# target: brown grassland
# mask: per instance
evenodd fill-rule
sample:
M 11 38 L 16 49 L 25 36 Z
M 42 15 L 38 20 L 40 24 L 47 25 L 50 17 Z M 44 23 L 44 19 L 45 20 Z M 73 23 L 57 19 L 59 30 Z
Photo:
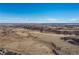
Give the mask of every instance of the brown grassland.
M 69 36 L 70 35 L 57 34 L 53 33 L 49 33 L 37 31 L 32 30 L 23 28 L 18 28 L 8 27 L 4 28 L 6 27 L 1 27 L 0 30 L 0 48 L 4 48 L 10 51 L 15 52 L 19 54 L 26 55 L 69 55 L 74 54 L 72 55 L 77 54 L 79 54 L 79 46 L 78 45 L 74 45 L 69 43 L 68 42 L 61 39 L 61 37 Z

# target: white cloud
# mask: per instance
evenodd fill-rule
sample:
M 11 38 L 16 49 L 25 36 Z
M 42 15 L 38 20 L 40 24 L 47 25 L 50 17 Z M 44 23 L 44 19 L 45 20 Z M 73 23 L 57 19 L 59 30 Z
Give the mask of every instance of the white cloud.
M 43 20 L 48 23 L 79 23 L 79 19 L 57 19 L 53 18 L 50 18 Z
M 79 19 L 72 19 L 68 20 L 68 22 L 73 23 L 79 23 Z
M 79 23 L 79 19 L 73 18 L 75 19 L 69 19 L 65 20 L 67 19 L 63 19 L 51 18 L 34 18 L 36 19 L 32 18 L 29 18 L 25 17 L 27 18 L 17 17 L 3 17 L 5 18 L 1 17 L 0 18 L 0 23 Z
M 46 20 L 48 21 L 46 22 L 57 23 L 62 23 L 66 21 L 63 19 L 56 19 L 50 18 Z

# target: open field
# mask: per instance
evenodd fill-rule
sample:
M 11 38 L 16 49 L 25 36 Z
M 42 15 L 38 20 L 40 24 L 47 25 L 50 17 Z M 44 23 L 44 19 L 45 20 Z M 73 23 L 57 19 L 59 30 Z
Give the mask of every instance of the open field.
M 41 30 L 42 31 L 33 30 L 25 28 L 19 27 L 9 27 L 5 26 L 7 27 L 2 26 L 1 28 L 0 26 L 0 48 L 3 48 L 9 51 L 14 52 L 18 54 L 27 55 L 74 55 L 79 54 L 79 45 L 75 45 L 68 42 L 69 41 L 63 41 L 65 40 L 61 39 L 62 37 L 71 36 L 76 36 L 74 35 L 70 35 L 58 34 L 51 32 L 53 33 L 49 32 L 45 32 Z

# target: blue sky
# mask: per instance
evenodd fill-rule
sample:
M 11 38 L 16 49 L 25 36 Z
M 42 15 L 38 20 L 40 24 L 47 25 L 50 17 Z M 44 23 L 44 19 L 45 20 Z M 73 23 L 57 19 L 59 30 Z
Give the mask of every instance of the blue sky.
M 75 3 L 62 3 L 64 4 L 60 3 L 18 3 L 20 4 L 16 3 L 0 3 L 0 23 L 79 23 L 79 4 L 77 3 L 73 4 Z

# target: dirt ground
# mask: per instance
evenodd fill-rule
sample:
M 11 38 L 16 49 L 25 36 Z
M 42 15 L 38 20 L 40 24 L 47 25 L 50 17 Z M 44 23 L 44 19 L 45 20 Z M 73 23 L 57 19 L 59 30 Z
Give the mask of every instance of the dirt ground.
M 5 48 L 11 51 L 19 53 L 25 55 L 74 55 L 79 54 L 79 46 L 74 45 L 62 40 L 61 41 L 61 37 L 67 36 L 68 35 L 56 34 L 52 33 L 48 33 L 42 32 L 44 33 L 37 31 L 29 30 L 22 28 L 6 28 L 6 30 L 0 29 L 0 48 Z

